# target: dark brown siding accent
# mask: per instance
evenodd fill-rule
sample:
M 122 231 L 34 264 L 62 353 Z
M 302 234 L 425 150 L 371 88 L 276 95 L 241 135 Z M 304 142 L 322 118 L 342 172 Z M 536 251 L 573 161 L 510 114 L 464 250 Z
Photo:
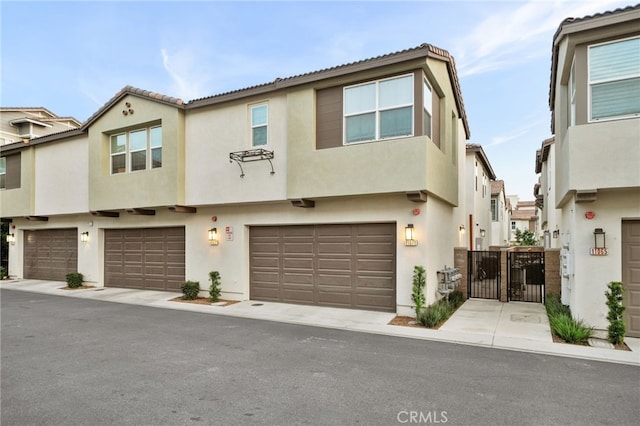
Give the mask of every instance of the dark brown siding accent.
M 343 131 L 342 127 L 343 119 L 343 91 L 342 87 L 335 87 L 331 88 L 318 90 L 316 93 L 316 149 L 323 149 L 343 146 Z
M 255 300 L 271 301 L 394 312 L 396 308 L 396 225 L 392 223 L 382 224 L 307 225 L 256 227 L 250 228 L 250 299 Z
M 78 228 L 65 229 L 24 231 L 24 278 L 59 281 L 66 281 L 66 273 L 77 272 Z
M 19 153 L 14 155 L 10 155 L 6 157 L 6 172 L 5 189 L 11 189 L 20 188 L 21 184 L 21 154 Z
M 105 287 L 116 287 L 179 291 L 185 280 L 185 227 L 180 227 L 169 228 L 110 229 L 105 230 Z
M 425 77 L 422 71 L 418 70 L 414 72 L 414 136 L 424 135 L 423 117 L 424 113 L 424 103 L 423 101 L 424 97 L 423 82 Z

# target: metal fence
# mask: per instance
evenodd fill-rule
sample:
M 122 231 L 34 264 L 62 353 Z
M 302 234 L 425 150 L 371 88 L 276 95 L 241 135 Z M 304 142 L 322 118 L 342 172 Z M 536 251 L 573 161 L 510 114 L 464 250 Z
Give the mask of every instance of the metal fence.
M 508 300 L 513 301 L 518 301 L 544 303 L 544 298 L 545 275 L 544 264 L 545 256 L 544 252 L 509 252 L 507 258 L 507 278 Z
M 500 280 L 501 276 L 500 259 L 500 252 L 492 251 L 468 251 L 468 268 L 467 266 L 468 275 L 467 283 L 468 289 L 468 294 L 470 298 L 496 299 L 500 300 Z

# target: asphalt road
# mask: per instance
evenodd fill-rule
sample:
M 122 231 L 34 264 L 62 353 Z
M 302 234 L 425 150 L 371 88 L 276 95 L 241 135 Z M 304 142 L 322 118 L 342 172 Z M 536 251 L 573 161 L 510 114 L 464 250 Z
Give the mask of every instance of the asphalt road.
M 453 425 L 593 425 L 597 424 L 636 425 L 640 416 L 640 369 L 633 366 L 343 331 L 30 293 L 1 290 L 1 426 L 22 425 L 343 425 L 448 424 Z

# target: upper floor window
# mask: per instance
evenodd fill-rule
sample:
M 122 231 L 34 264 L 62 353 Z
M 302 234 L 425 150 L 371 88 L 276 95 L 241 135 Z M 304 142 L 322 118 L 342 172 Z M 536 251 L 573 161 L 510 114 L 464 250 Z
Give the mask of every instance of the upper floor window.
M 569 88 L 568 86 L 569 91 L 568 95 L 569 95 L 570 108 L 569 113 L 569 126 L 574 126 L 575 124 L 576 107 L 575 100 L 576 89 L 575 74 L 575 61 L 574 61 L 571 68 L 569 80 Z
M 158 168 L 162 166 L 162 126 L 156 126 L 150 128 L 138 129 L 128 132 L 112 135 L 110 139 L 111 167 L 112 174 Z
M 590 99 L 590 120 L 595 121 L 603 119 L 628 117 L 640 115 L 640 36 L 624 40 L 589 46 L 589 77 Z
M 515 221 L 511 221 L 511 228 L 512 230 L 516 230 L 516 223 Z
M 499 220 L 498 215 L 498 199 L 494 198 L 492 198 L 491 201 L 491 215 L 492 221 L 497 221 Z
M 6 187 L 6 157 L 0 157 L 0 189 L 5 189 Z
M 431 89 L 429 85 L 426 80 L 424 80 L 423 87 L 423 121 L 424 135 L 432 137 L 432 108 L 433 98 Z
M 413 75 L 406 75 L 348 87 L 344 88 L 344 143 L 362 142 L 397 137 L 413 135 L 413 108 L 414 102 Z
M 251 106 L 251 133 L 252 147 L 258 147 L 267 145 L 268 141 L 268 105 Z

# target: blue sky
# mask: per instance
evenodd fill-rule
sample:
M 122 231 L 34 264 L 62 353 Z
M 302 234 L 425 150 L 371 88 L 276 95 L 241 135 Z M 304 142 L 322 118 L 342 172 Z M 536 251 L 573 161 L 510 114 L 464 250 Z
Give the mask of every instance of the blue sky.
M 320 1 L 316 2 L 298 1 L 191 1 L 108 1 L 44 2 L 3 0 L 0 4 L 1 44 L 0 105 L 6 107 L 42 106 L 61 116 L 72 116 L 83 122 L 127 84 L 187 101 L 286 77 L 385 54 L 428 43 L 449 51 L 455 58 L 471 132 L 469 143 L 482 144 L 498 179 L 505 180 L 507 194 L 517 194 L 522 199 L 533 199 L 535 152 L 545 138 L 551 137 L 548 101 L 552 36 L 563 19 L 588 15 L 634 4 L 633 0 L 565 1 L 558 0 L 518 1 Z

